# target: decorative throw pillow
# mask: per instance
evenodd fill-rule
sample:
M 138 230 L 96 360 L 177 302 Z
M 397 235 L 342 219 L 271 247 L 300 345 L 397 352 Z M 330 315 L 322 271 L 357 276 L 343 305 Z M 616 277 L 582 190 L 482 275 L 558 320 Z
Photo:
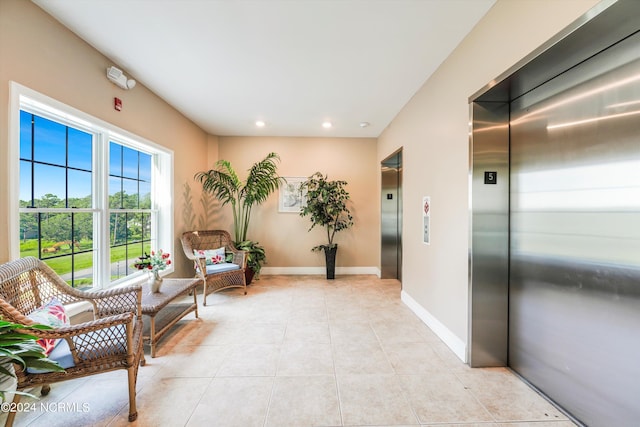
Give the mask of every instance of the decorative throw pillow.
M 225 247 L 220 248 L 211 250 L 194 250 L 194 255 L 199 258 L 205 257 L 206 265 L 211 265 L 223 263 L 225 262 Z
M 37 323 L 57 328 L 70 325 L 70 323 L 63 305 L 57 298 L 53 297 L 49 302 L 28 315 L 30 319 Z M 36 342 L 43 347 L 46 355 L 49 355 L 60 339 L 40 339 Z

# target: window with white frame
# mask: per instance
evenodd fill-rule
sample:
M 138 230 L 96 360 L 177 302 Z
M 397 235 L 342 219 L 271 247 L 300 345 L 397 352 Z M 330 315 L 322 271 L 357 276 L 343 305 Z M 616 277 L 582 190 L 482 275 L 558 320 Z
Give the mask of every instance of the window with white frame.
M 12 257 L 34 256 L 43 260 L 74 288 L 106 288 L 114 283 L 126 281 L 142 274 L 133 266 L 139 257 L 158 249 L 172 253 L 172 198 L 168 188 L 172 188 L 173 152 L 13 83 L 12 88 L 12 125 L 20 130 L 11 134 L 12 153 L 18 157 L 18 170 L 11 174 L 16 196 L 12 201 L 18 214 L 13 221 Z

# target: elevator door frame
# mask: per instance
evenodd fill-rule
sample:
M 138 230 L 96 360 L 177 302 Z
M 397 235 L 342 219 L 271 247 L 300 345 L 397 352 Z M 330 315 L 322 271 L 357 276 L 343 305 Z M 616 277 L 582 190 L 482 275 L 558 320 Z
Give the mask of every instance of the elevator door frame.
M 467 351 L 467 361 L 471 367 L 506 366 L 509 362 L 509 270 L 510 266 L 509 241 L 509 167 L 510 159 L 509 108 L 513 101 L 640 31 L 640 2 L 629 0 L 603 1 L 553 39 L 474 95 L 469 99 L 470 105 L 471 130 L 469 142 L 470 224 L 469 247 L 469 319 Z M 485 173 L 498 171 L 498 184 L 486 183 Z M 506 185 L 500 186 L 500 176 L 507 179 Z
M 469 184 L 470 204 L 468 321 L 467 362 L 471 367 L 508 366 L 508 249 L 509 186 L 499 185 L 508 179 L 509 143 L 509 104 L 514 100 L 637 32 L 640 13 L 640 2 L 633 0 L 604 0 L 575 21 L 558 34 L 469 98 L 471 130 L 469 140 Z M 484 173 L 503 170 L 508 173 L 498 173 L 498 182 L 494 185 L 484 183 Z

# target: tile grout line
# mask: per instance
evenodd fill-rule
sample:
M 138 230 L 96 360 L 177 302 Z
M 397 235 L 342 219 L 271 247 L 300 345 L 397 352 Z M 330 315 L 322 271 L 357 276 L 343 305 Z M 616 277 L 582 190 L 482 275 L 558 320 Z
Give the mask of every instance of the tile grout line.
M 340 391 L 340 387 L 338 381 L 338 377 L 336 367 L 336 355 L 334 349 L 333 341 L 332 326 L 329 317 L 329 312 L 328 305 L 326 301 L 326 293 L 323 297 L 325 304 L 324 303 L 327 320 L 327 326 L 329 333 L 329 344 L 331 352 L 331 356 L 333 369 L 333 376 L 334 382 L 336 389 L 336 395 L 338 404 L 338 408 L 340 419 L 340 426 L 344 426 L 344 417 L 342 405 L 342 400 Z

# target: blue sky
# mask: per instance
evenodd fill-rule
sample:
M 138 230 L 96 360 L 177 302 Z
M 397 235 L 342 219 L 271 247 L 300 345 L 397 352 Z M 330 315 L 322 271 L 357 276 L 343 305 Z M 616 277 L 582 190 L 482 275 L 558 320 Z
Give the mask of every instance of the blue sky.
M 68 197 L 84 197 L 91 194 L 91 177 L 93 147 L 92 134 L 69 127 L 35 115 L 32 128 L 31 114 L 21 110 L 20 140 L 20 200 L 30 200 L 31 174 L 31 160 L 35 161 L 34 170 L 34 198 L 40 198 L 46 194 L 54 194 L 61 199 L 65 199 L 66 170 L 65 166 L 68 161 Z M 110 174 L 138 180 L 138 151 L 111 142 L 110 147 Z M 129 195 L 137 192 L 137 182 L 110 178 L 110 194 L 120 191 L 120 182 L 124 182 L 124 189 Z M 140 178 L 149 184 L 151 172 L 151 156 L 144 153 L 141 157 Z M 32 154 L 32 135 L 35 142 Z M 68 150 L 66 149 L 67 133 L 68 131 Z M 150 185 L 147 191 L 141 189 L 143 194 L 150 190 Z

